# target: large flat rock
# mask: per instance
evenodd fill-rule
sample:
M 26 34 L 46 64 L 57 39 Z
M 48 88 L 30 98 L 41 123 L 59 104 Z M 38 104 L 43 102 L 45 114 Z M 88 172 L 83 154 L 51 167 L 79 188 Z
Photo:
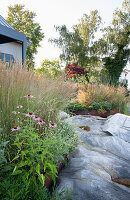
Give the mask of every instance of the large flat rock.
M 76 133 L 80 133 L 79 138 L 79 143 L 75 151 L 71 155 L 68 164 L 62 171 L 59 176 L 58 181 L 59 184 L 58 187 L 60 191 L 65 188 L 73 191 L 71 195 L 72 200 L 126 200 L 130 199 L 130 189 L 124 185 L 114 182 L 111 180 L 120 178 L 122 180 L 126 180 L 130 179 L 130 144 L 125 140 L 116 134 L 112 134 L 111 132 L 105 130 L 104 133 L 104 127 L 107 126 L 108 121 L 110 122 L 111 117 L 107 120 L 102 119 L 104 118 L 89 116 L 75 116 L 67 119 L 65 121 L 70 124 L 74 125 Z M 90 127 L 90 131 L 86 131 L 80 128 L 78 128 L 84 126 Z M 122 124 L 125 124 L 125 128 L 129 126 L 126 118 L 126 124 L 122 119 Z
M 99 147 L 105 150 L 106 150 L 112 154 L 113 154 L 123 159 L 129 160 L 130 162 L 130 143 L 126 142 L 118 137 L 116 135 L 115 137 L 109 136 L 89 136 L 88 138 L 88 135 L 83 135 L 85 136 L 81 136 L 81 138 L 86 145 L 92 146 Z

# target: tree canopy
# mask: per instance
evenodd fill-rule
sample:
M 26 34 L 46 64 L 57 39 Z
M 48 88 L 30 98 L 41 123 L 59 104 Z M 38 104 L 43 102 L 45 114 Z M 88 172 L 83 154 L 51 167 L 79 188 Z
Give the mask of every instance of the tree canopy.
M 116 9 L 113 14 L 113 18 L 111 26 L 105 27 L 103 30 L 104 34 L 103 35 L 95 45 L 95 47 L 100 51 L 98 52 L 103 59 L 104 63 L 104 66 L 108 75 L 110 79 L 110 83 L 112 84 L 116 84 L 118 81 L 121 74 L 123 70 L 126 65 L 129 58 L 130 51 L 129 47 L 130 39 L 130 19 L 129 17 L 130 3 L 126 0 L 124 1 L 123 2 L 123 6 L 122 10 Z
M 44 38 L 44 34 L 42 33 L 41 28 L 39 24 L 40 23 L 35 22 L 34 20 L 36 16 L 37 15 L 33 12 L 32 12 L 27 9 L 26 10 L 24 5 L 16 4 L 16 5 L 8 7 L 8 13 L 7 22 L 11 24 L 16 30 L 25 34 L 26 34 L 27 42 L 28 40 L 29 44 L 27 47 L 26 56 L 26 64 L 28 68 L 34 68 L 34 56 L 37 52 L 37 49 L 40 45 L 40 41 Z
M 63 67 L 60 62 L 59 60 L 55 59 L 50 60 L 46 59 L 42 61 L 41 65 L 42 66 L 35 71 L 41 74 L 43 74 L 41 73 L 45 74 L 50 77 L 56 77 L 62 73 L 62 69 Z
M 95 33 L 98 29 L 101 22 L 101 18 L 99 15 L 97 10 L 90 12 L 90 15 L 84 14 L 79 23 L 79 24 L 76 25 L 72 27 L 72 31 L 69 31 L 65 25 L 54 27 L 57 29 L 55 30 L 59 32 L 59 38 L 51 39 L 50 40 L 50 41 L 58 46 L 62 51 L 62 55 L 61 53 L 60 58 L 66 62 L 66 64 L 71 63 L 77 63 L 81 66 L 85 68 L 86 66 L 92 62 L 97 61 L 97 56 L 95 56 L 92 46 L 93 46 L 94 36 Z
M 127 63 L 129 56 L 130 51 L 129 47 L 130 39 L 129 34 L 130 36 L 130 20 L 129 16 L 130 10 L 130 4 L 129 0 L 124 0 L 122 5 L 123 5 L 122 9 L 116 9 L 113 14 L 113 19 L 111 25 L 102 29 L 102 36 L 98 40 L 95 36 L 97 31 L 99 31 L 101 26 L 102 21 L 100 16 L 97 10 L 90 12 L 90 15 L 84 14 L 82 18 L 80 19 L 79 23 L 73 26 L 70 32 L 65 25 L 61 26 L 57 26 L 55 30 L 59 32 L 59 38 L 50 39 L 50 41 L 58 46 L 62 51 L 60 58 L 66 62 L 66 64 L 78 63 L 79 66 L 86 68 L 90 72 L 89 74 L 91 77 L 91 71 L 95 71 L 98 66 L 101 67 L 106 74 L 109 78 L 109 83 L 112 84 L 117 84 L 117 83 L 122 72 Z

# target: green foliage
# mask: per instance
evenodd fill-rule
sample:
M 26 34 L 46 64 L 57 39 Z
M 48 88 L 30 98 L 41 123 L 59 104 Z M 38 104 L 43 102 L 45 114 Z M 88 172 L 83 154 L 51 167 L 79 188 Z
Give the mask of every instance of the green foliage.
M 50 39 L 51 42 L 56 44 L 58 47 L 62 49 L 62 53 L 59 57 L 67 63 L 78 63 L 80 66 L 85 68 L 85 67 L 91 63 L 96 63 L 96 62 L 98 59 L 95 53 L 96 49 L 94 50 L 92 47 L 93 42 L 94 38 L 94 34 L 97 30 L 101 22 L 101 19 L 99 15 L 97 10 L 90 12 L 90 15 L 85 14 L 81 19 L 80 23 L 74 26 L 73 27 L 71 32 L 69 31 L 65 25 L 56 27 L 56 31 L 58 31 L 60 35 L 61 36 L 57 39 Z
M 72 111 L 76 111 L 80 110 L 91 109 L 87 106 L 85 106 L 78 103 L 70 103 L 67 107 L 67 109 L 71 111 L 72 109 Z
M 130 26 L 129 11 L 130 7 L 129 6 L 128 1 L 123 1 L 124 5 L 123 9 L 121 10 L 117 9 L 113 14 L 113 16 L 112 25 L 107 27 L 103 30 L 105 32 L 103 36 L 98 42 L 96 47 L 99 48 L 99 54 L 103 56 L 104 66 L 109 76 L 109 83 L 113 85 L 113 84 L 116 85 L 118 84 L 119 78 L 123 70 L 126 65 L 129 58 L 130 49 L 129 48 L 129 44 L 130 40 L 129 36 L 130 32 Z
M 35 185 L 31 184 L 29 188 L 25 188 L 27 187 L 25 186 L 21 175 L 11 176 L 9 173 L 8 176 L 6 175 L 1 178 L 0 187 L 0 199 L 5 200 L 29 200 L 27 199 L 34 200 L 60 200 L 62 199 L 67 200 L 71 200 L 70 194 L 71 196 L 72 192 L 72 191 L 65 190 L 65 189 L 60 192 L 59 192 L 56 187 L 55 191 L 51 194 L 46 187 L 39 187 Z
M 11 174 L 7 174 L 9 175 L 7 176 L 2 177 L 0 184 L 0 199 L 5 200 L 23 200 L 27 199 L 34 200 L 51 200 L 51 196 L 47 189 L 42 187 L 38 188 L 38 186 L 33 184 L 32 184 L 27 188 L 23 181 L 22 175 L 11 176 Z
M 76 144 L 76 139 L 74 135 L 74 133 L 66 124 L 62 124 L 58 126 L 58 128 L 46 127 L 45 126 L 43 134 L 42 132 L 37 130 L 37 133 L 36 130 L 34 121 L 30 116 L 30 119 L 25 120 L 23 120 L 27 122 L 26 126 L 23 126 L 22 129 L 18 130 L 16 134 L 12 134 L 13 139 L 14 137 L 13 150 L 14 157 L 12 160 L 14 167 L 15 165 L 12 175 L 15 175 L 22 174 L 24 184 L 29 187 L 31 183 L 35 185 L 39 184 L 44 186 L 46 176 L 47 176 L 48 173 L 52 178 L 54 182 L 54 184 L 57 176 L 57 171 L 56 167 L 58 164 L 58 160 L 64 160 L 63 155 L 68 155 L 71 149 L 72 150 Z
M 60 200 L 60 194 L 54 198 L 49 196 L 49 194 L 42 187 L 44 186 L 45 180 L 49 174 L 53 180 L 54 184 L 56 180 L 57 174 L 57 167 L 59 167 L 58 161 L 64 161 L 64 155 L 68 155 L 74 148 L 77 143 L 77 136 L 70 126 L 65 123 L 61 123 L 57 124 L 57 127 L 49 127 L 47 124 L 42 127 L 37 127 L 36 123 L 38 123 L 31 118 L 33 117 L 27 117 L 29 118 L 19 121 L 19 123 L 21 126 L 19 130 L 12 132 L 13 143 L 9 145 L 13 146 L 13 152 L 7 152 L 13 154 L 13 158 L 10 164 L 8 161 L 8 166 L 10 167 L 6 173 L 0 174 L 0 178 L 2 176 L 3 180 L 0 184 L 0 197 L 3 199 L 13 199 L 20 200 L 29 198 L 30 199 L 46 199 L 55 199 Z M 8 172 L 8 176 L 4 178 L 4 177 Z M 69 199 L 67 194 L 65 199 Z M 25 126 L 23 122 L 27 123 Z M 9 191 L 5 193 L 6 189 Z M 29 105 L 31 103 L 28 101 Z M 24 113 L 23 116 L 24 119 Z
M 36 180 L 37 182 L 38 180 L 39 184 L 44 185 L 45 179 L 45 175 L 44 175 L 46 172 L 51 175 L 55 182 L 55 178 L 57 173 L 56 167 L 52 161 L 50 159 L 53 155 L 49 152 L 48 147 L 48 140 L 42 140 L 42 136 L 44 137 L 45 134 L 41 134 L 40 136 L 37 132 L 36 134 L 34 130 L 30 125 L 25 127 L 20 131 L 21 132 L 16 134 L 16 137 L 13 146 L 18 149 L 16 154 L 12 161 L 15 162 L 17 161 L 17 165 L 16 163 L 12 174 L 14 175 L 21 174 L 23 175 L 24 183 L 28 185 L 32 184 L 32 181 L 36 186 Z M 38 176 L 37 181 L 36 179 Z
M 86 106 L 78 103 L 70 103 L 67 108 L 67 109 L 71 111 L 72 109 L 72 111 L 85 110 L 90 110 L 88 111 L 94 110 L 92 109 L 98 110 L 102 109 L 106 111 L 108 110 L 112 110 L 115 106 L 115 105 L 111 103 L 106 101 L 101 101 L 103 102 L 93 102 L 90 106 Z
M 116 106 L 112 105 L 112 103 L 105 101 L 101 101 L 103 102 L 94 102 L 92 103 L 93 109 L 97 110 L 102 109 L 106 110 L 107 111 L 112 109 Z
M 62 69 L 63 67 L 60 63 L 60 61 L 55 59 L 50 61 L 51 60 L 46 59 L 42 61 L 41 66 L 41 67 L 36 70 L 35 69 L 36 73 L 43 74 L 45 74 L 50 77 L 54 77 L 54 78 L 61 74 L 62 73 Z
M 57 168 L 59 165 L 58 161 L 64 161 L 64 155 L 69 155 L 70 151 L 72 151 L 77 143 L 77 136 L 70 126 L 65 123 L 61 123 L 57 124 L 57 127 L 49 127 L 48 124 L 41 126 L 42 125 L 37 125 L 37 121 L 35 121 L 30 117 L 25 118 L 24 112 L 18 121 L 20 126 L 21 126 L 19 130 L 15 130 L 12 134 L 11 144 L 13 152 L 6 152 L 14 159 L 11 159 L 11 164 L 9 161 L 7 164 L 8 166 L 7 171 L 5 164 L 6 159 L 2 162 L 2 166 L 6 171 L 2 170 L 0 176 L 4 179 L 0 184 L 0 197 L 3 199 L 12 199 L 17 200 L 28 199 L 60 199 L 60 193 L 56 198 L 52 198 L 42 187 L 45 185 L 45 180 L 49 174 L 53 180 L 55 185 L 57 174 Z M 0 148 L 5 147 L 8 142 L 0 144 Z M 28 99 L 28 111 L 31 104 L 31 99 Z M 0 151 L 2 159 L 5 159 L 4 152 Z M 4 178 L 4 177 L 8 172 L 8 176 Z M 6 189 L 8 191 L 5 193 Z M 69 199 L 67 194 L 67 199 Z M 9 149 L 5 150 L 8 151 Z
M 83 44 L 83 40 L 81 39 L 79 35 L 79 31 L 76 29 L 73 30 L 73 32 L 70 32 L 64 24 L 63 26 L 59 26 L 55 27 L 56 29 L 56 31 L 58 31 L 60 35 L 59 39 L 50 39 L 51 42 L 56 44 L 58 47 L 62 49 L 62 53 L 59 58 L 67 63 L 74 62 L 79 62 L 79 64 L 80 64 L 87 59 L 85 56 L 85 48 Z
M 83 40 L 84 44 L 86 47 L 90 47 L 91 45 L 91 51 L 92 49 L 93 39 L 95 38 L 95 34 L 97 31 L 101 23 L 101 17 L 99 15 L 98 10 L 95 10 L 90 12 L 90 15 L 84 14 L 80 21 L 80 23 L 76 25 L 77 29 L 79 30 L 79 34 L 80 36 Z
M 40 41 L 43 39 L 44 35 L 41 31 L 41 28 L 38 22 L 37 24 L 34 20 L 36 16 L 36 14 L 35 13 L 28 10 L 26 9 L 25 11 L 25 7 L 24 5 L 16 4 L 16 5 L 8 7 L 8 13 L 7 22 L 11 24 L 16 30 L 25 34 L 26 34 L 27 41 L 29 42 L 29 46 L 28 44 L 27 49 L 26 55 L 27 53 L 26 60 L 26 64 L 28 68 L 34 68 L 34 56 L 37 52 L 37 49 L 40 45 Z

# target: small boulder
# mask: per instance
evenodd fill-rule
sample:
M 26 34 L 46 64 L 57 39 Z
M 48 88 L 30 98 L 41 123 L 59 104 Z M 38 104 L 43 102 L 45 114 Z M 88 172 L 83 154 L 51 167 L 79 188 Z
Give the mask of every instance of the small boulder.
M 57 117 L 59 120 L 63 120 L 70 117 L 70 115 L 65 112 L 60 110 Z
M 104 132 L 108 132 L 112 134 L 113 136 L 117 136 L 124 140 L 124 141 L 129 142 L 130 142 L 130 116 L 125 115 L 123 114 L 118 113 L 116 114 L 111 117 L 104 123 L 103 130 Z

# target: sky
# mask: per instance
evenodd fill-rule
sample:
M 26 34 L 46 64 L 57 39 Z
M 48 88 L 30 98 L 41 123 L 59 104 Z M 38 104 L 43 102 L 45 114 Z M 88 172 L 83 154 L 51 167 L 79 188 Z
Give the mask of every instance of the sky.
M 113 11 L 117 8 L 121 9 L 123 0 L 0 0 L 0 15 L 1 15 L 6 19 L 7 16 L 8 6 L 16 4 L 24 4 L 27 10 L 35 12 L 37 16 L 36 15 L 35 21 L 39 23 L 43 32 L 45 36 L 41 43 L 39 44 L 42 46 L 38 48 L 38 52 L 36 56 L 35 57 L 35 61 L 38 67 L 42 61 L 42 60 L 47 59 L 51 59 L 58 58 L 60 53 L 60 51 L 57 47 L 50 43 L 48 41 L 49 38 L 53 38 L 58 37 L 58 33 L 56 33 L 54 26 L 55 25 L 66 25 L 69 30 L 73 25 L 77 24 L 83 15 L 84 14 L 90 14 L 90 11 L 97 9 L 98 10 L 100 15 L 105 23 L 105 25 L 109 25 L 111 23 Z

